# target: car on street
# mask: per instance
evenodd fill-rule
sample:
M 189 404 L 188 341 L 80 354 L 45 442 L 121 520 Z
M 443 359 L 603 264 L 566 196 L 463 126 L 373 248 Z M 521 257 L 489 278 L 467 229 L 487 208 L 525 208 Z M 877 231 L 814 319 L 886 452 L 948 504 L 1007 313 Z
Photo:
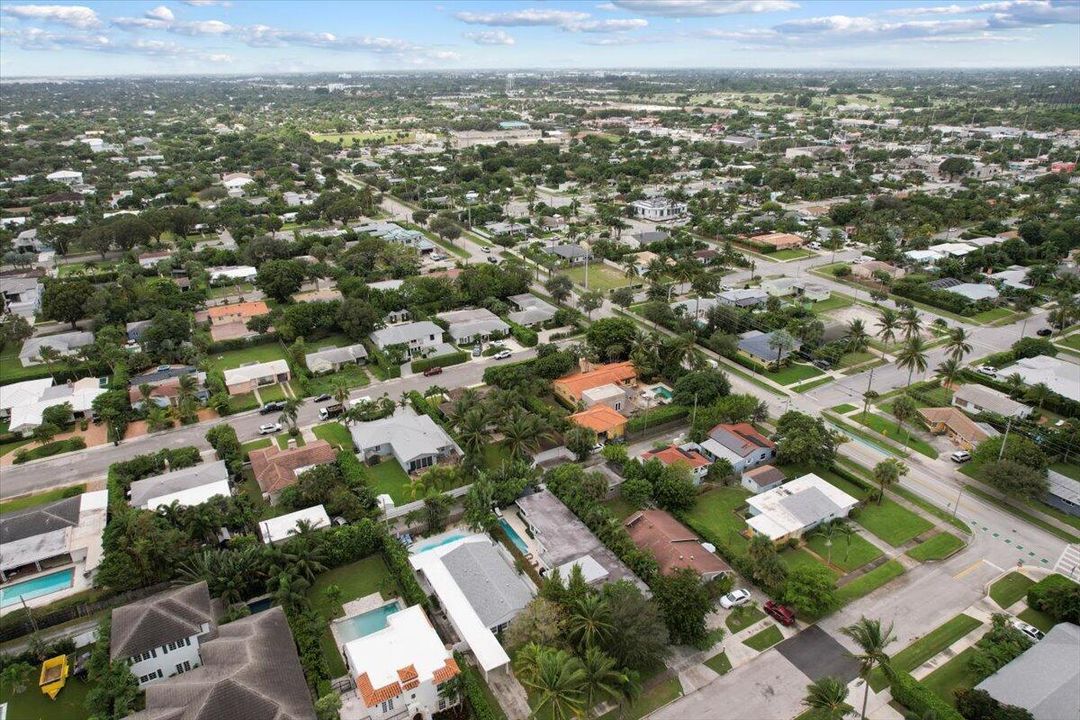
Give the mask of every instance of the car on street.
M 492 356 L 496 360 L 501 360 L 510 358 L 512 354 L 510 350 L 502 350 Z
M 997 376 L 997 368 L 990 366 L 983 365 L 977 368 L 978 372 L 992 378 Z
M 264 404 L 260 410 L 260 414 L 267 415 L 275 412 L 279 412 L 284 409 L 285 405 L 284 401 L 272 401 Z
M 332 396 L 329 394 L 322 394 L 314 398 L 314 402 L 319 403 L 328 401 L 332 399 Z
M 1044 638 L 1044 633 L 1037 628 L 1027 623 L 1015 618 L 1014 618 L 1009 622 L 1013 627 L 1022 633 L 1034 642 L 1037 642 Z
M 482 356 L 482 347 L 479 343 L 472 348 L 472 357 L 478 357 Z
M 490 254 L 491 250 L 490 247 L 486 246 L 481 246 L 481 251 L 486 254 Z
M 281 423 L 269 423 L 259 426 L 259 435 L 266 435 L 275 433 L 281 431 L 282 427 Z
M 960 450 L 959 451 L 955 451 L 950 455 L 950 459 L 957 464 L 961 464 L 971 460 L 971 455 L 968 451 Z
M 820 242 L 814 241 L 810 243 L 806 246 L 810 249 L 815 250 L 820 250 L 822 246 Z
M 788 607 L 771 600 L 767 600 L 763 608 L 766 613 L 785 626 L 792 626 L 795 622 L 795 613 Z
M 439 366 L 435 366 L 427 368 L 423 372 L 423 376 L 428 377 L 438 375 L 443 372 L 443 368 Z
M 751 594 L 749 590 L 745 589 L 736 589 L 721 597 L 720 602 L 721 608 L 730 609 L 747 604 L 751 599 Z
M 498 264 L 499 260 L 498 258 L 493 256 L 489 256 L 487 259 L 489 263 L 494 264 Z
M 1037 330 L 1036 334 L 1041 337 L 1048 337 L 1052 335 L 1053 331 L 1051 328 L 1041 328 Z

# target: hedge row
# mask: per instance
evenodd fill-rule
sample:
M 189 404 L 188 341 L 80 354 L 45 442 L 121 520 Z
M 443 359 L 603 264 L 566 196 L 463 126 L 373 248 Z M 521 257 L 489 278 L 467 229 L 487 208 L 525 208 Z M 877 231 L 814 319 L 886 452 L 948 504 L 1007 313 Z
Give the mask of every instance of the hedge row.
M 539 337 L 536 331 L 513 322 L 509 322 L 510 330 L 511 335 L 520 343 L 526 347 L 533 347 L 537 345 L 539 341 Z
M 50 442 L 29 450 L 22 448 L 17 450 L 13 459 L 13 464 L 19 464 L 34 460 L 53 456 L 62 453 L 85 449 L 86 445 L 85 441 L 80 435 L 66 439 Z
M 108 468 L 107 483 L 110 496 L 113 500 L 121 502 L 133 482 L 166 472 L 166 468 L 173 470 L 190 467 L 202 462 L 199 449 L 193 446 L 172 449 L 166 448 L 154 453 L 140 455 L 126 461 L 114 463 Z
M 910 710 L 916 717 L 934 717 L 938 720 L 964 720 L 963 716 L 950 705 L 906 672 L 899 672 L 891 686 L 892 698 Z
M 411 362 L 411 368 L 413 372 L 422 372 L 433 367 L 445 367 L 465 363 L 469 358 L 469 354 L 463 351 L 458 351 L 453 353 L 427 358 L 416 359 Z
M 639 432 L 650 426 L 655 426 L 684 418 L 690 413 L 690 408 L 680 405 L 672 404 L 668 405 L 662 405 L 629 419 L 626 428 L 627 432 Z
M 386 380 L 400 377 L 400 365 L 391 364 L 385 354 L 371 342 L 365 342 L 364 345 L 368 352 L 369 360 L 373 360 L 381 371 Z
M 505 720 L 506 716 L 498 706 L 493 707 L 484 691 L 483 685 L 484 681 L 480 678 L 476 671 L 460 653 L 455 652 L 455 660 L 460 670 L 461 689 L 468 705 L 469 717 L 473 720 Z

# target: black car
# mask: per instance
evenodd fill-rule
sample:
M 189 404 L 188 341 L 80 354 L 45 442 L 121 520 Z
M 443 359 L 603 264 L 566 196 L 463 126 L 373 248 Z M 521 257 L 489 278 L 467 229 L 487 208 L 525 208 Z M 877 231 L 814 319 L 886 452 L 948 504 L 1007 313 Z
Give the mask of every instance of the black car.
M 314 398 L 314 402 L 319 403 L 328 401 L 332 399 L 332 396 L 329 394 L 322 394 Z
M 833 365 L 827 360 L 820 359 L 816 360 L 811 363 L 816 367 L 822 370 L 829 370 Z
M 1053 331 L 1051 328 L 1041 328 L 1035 333 L 1041 337 L 1048 337 L 1052 335 Z
M 266 415 L 281 411 L 285 408 L 285 403 L 281 401 L 275 401 L 264 404 L 260 410 L 260 414 Z

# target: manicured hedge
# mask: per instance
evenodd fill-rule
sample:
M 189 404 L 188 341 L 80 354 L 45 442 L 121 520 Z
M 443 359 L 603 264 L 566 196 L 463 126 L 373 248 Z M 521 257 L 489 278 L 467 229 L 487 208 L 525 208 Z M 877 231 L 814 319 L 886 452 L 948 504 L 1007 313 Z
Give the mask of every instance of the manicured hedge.
M 934 717 L 938 720 L 964 720 L 963 716 L 950 705 L 906 672 L 899 672 L 891 686 L 892 698 L 907 708 L 917 717 Z
M 469 354 L 463 351 L 459 351 L 453 353 L 427 358 L 418 359 L 412 361 L 411 366 L 413 372 L 422 372 L 433 367 L 446 367 L 464 363 L 468 360 Z
M 110 497 L 115 502 L 122 502 L 131 484 L 136 481 L 165 472 L 167 462 L 170 471 L 193 466 L 201 462 L 201 455 L 199 449 L 192 446 L 173 449 L 166 448 L 154 453 L 137 456 L 129 460 L 115 463 L 109 467 L 107 481 Z
M 13 459 L 13 464 L 19 464 L 34 460 L 53 456 L 62 453 L 85 449 L 86 445 L 85 440 L 81 437 L 77 436 L 71 438 L 50 442 L 29 450 L 21 448 L 17 451 Z
M 468 706 L 469 716 L 472 720 L 505 720 L 506 716 L 499 707 L 492 707 L 482 686 L 483 681 L 474 669 L 460 653 L 455 652 L 455 659 L 460 671 L 461 689 Z
M 523 345 L 527 347 L 533 347 L 537 345 L 539 341 L 539 337 L 537 332 L 529 328 L 527 328 L 516 323 L 510 322 L 510 331 L 512 336 Z
M 1027 594 L 1027 603 L 1030 607 L 1050 615 L 1055 621 L 1076 623 L 1080 618 L 1080 585 L 1060 574 L 1054 573 L 1039 581 L 1029 588 Z M 1070 593 L 1068 602 L 1048 602 L 1051 595 L 1056 596 L 1060 594 Z
M 684 418 L 690 413 L 690 408 L 680 405 L 671 404 L 659 406 L 640 415 L 630 418 L 625 429 L 629 432 L 640 432 L 650 426 L 655 426 Z

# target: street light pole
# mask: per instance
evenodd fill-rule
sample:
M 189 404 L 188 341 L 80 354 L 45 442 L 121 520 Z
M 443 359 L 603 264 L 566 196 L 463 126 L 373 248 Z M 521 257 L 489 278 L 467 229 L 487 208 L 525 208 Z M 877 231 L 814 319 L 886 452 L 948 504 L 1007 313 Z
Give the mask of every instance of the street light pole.
M 952 517 L 955 518 L 958 510 L 960 501 L 964 490 L 966 486 L 961 482 L 960 488 L 955 504 L 953 508 Z

